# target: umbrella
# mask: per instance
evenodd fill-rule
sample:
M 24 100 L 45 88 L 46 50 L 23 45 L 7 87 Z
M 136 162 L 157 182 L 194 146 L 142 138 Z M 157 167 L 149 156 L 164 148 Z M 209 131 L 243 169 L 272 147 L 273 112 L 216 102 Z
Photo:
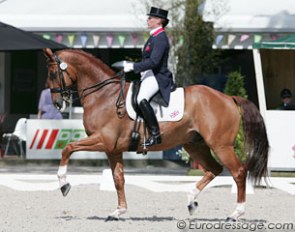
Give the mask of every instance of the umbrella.
M 7 24 L 0 22 L 0 51 L 5 51 L 26 50 L 34 50 L 46 48 L 59 49 L 65 48 L 67 47 L 62 44 L 60 44 L 51 40 L 44 39 L 44 38 L 31 32 L 25 31 Z

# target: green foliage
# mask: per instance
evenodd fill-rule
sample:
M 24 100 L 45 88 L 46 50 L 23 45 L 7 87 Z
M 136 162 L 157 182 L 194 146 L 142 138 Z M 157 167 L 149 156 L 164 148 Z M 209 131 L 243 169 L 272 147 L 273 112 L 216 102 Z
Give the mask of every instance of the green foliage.
M 246 98 L 248 97 L 246 91 L 246 90 L 244 87 L 244 76 L 242 76 L 238 71 L 234 71 L 229 73 L 228 78 L 224 91 L 225 94 L 232 96 L 240 96 Z
M 177 85 L 181 86 L 185 86 L 199 83 L 199 79 L 202 74 L 211 73 L 218 63 L 219 58 L 218 57 L 219 51 L 212 49 L 213 40 L 214 36 L 214 32 L 212 24 L 203 21 L 201 16 L 198 11 L 198 7 L 203 2 L 200 0 L 185 0 L 185 15 L 183 21 L 183 27 L 181 35 L 183 36 L 183 41 L 182 46 L 179 47 L 176 53 L 178 57 L 176 80 Z
M 229 73 L 227 82 L 224 91 L 225 94 L 232 96 L 240 96 L 246 98 L 247 98 L 247 95 L 246 90 L 244 86 L 244 76 L 242 76 L 239 71 L 234 71 L 230 73 Z M 242 120 L 240 123 L 239 131 L 235 140 L 234 148 L 240 160 L 243 162 L 246 160 L 245 145 L 245 140 L 243 132 Z
M 176 155 L 178 155 L 181 159 L 183 161 L 186 163 L 188 163 L 192 160 L 191 159 L 189 155 L 184 149 L 185 148 L 183 148 L 179 149 L 176 153 Z
M 245 140 L 244 136 L 242 123 L 240 123 L 240 125 L 238 133 L 235 140 L 234 147 L 236 153 L 242 163 L 244 163 L 246 161 L 247 157 L 245 145 Z

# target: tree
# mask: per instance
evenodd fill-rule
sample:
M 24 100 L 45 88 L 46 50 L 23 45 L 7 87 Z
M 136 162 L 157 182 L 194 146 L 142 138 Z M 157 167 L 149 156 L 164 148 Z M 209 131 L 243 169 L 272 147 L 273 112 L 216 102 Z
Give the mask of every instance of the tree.
M 185 86 L 193 84 L 198 84 L 200 79 L 201 75 L 210 73 L 219 65 L 220 59 L 218 56 L 220 52 L 212 49 L 213 40 L 214 36 L 214 32 L 212 24 L 204 22 L 198 10 L 199 6 L 202 2 L 201 0 L 185 0 L 185 13 L 183 21 L 183 28 L 182 32 L 183 38 L 183 45 L 178 49 L 177 53 L 178 59 L 176 81 L 177 85 L 181 86 Z
M 244 76 L 243 76 L 239 73 L 241 72 L 235 71 L 229 73 L 228 78 L 224 91 L 227 95 L 234 96 L 240 96 L 246 98 L 248 97 L 244 85 Z

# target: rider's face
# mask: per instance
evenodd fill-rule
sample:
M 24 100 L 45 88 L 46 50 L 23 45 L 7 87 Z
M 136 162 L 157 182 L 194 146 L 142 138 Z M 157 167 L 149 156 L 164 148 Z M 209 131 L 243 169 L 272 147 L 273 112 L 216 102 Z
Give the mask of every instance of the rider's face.
M 150 16 L 149 16 L 147 20 L 148 28 L 150 29 L 154 29 L 160 26 L 161 26 L 161 18 Z

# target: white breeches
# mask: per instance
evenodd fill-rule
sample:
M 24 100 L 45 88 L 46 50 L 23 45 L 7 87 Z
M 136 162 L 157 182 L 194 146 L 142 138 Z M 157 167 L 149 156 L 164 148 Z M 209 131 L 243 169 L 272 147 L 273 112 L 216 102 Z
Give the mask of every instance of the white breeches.
M 146 71 L 141 73 L 141 86 L 138 95 L 137 99 L 138 105 L 144 99 L 146 99 L 148 102 L 152 96 L 156 94 L 159 90 L 158 82 L 157 82 L 156 78 L 153 73 L 152 70 L 148 70 Z

